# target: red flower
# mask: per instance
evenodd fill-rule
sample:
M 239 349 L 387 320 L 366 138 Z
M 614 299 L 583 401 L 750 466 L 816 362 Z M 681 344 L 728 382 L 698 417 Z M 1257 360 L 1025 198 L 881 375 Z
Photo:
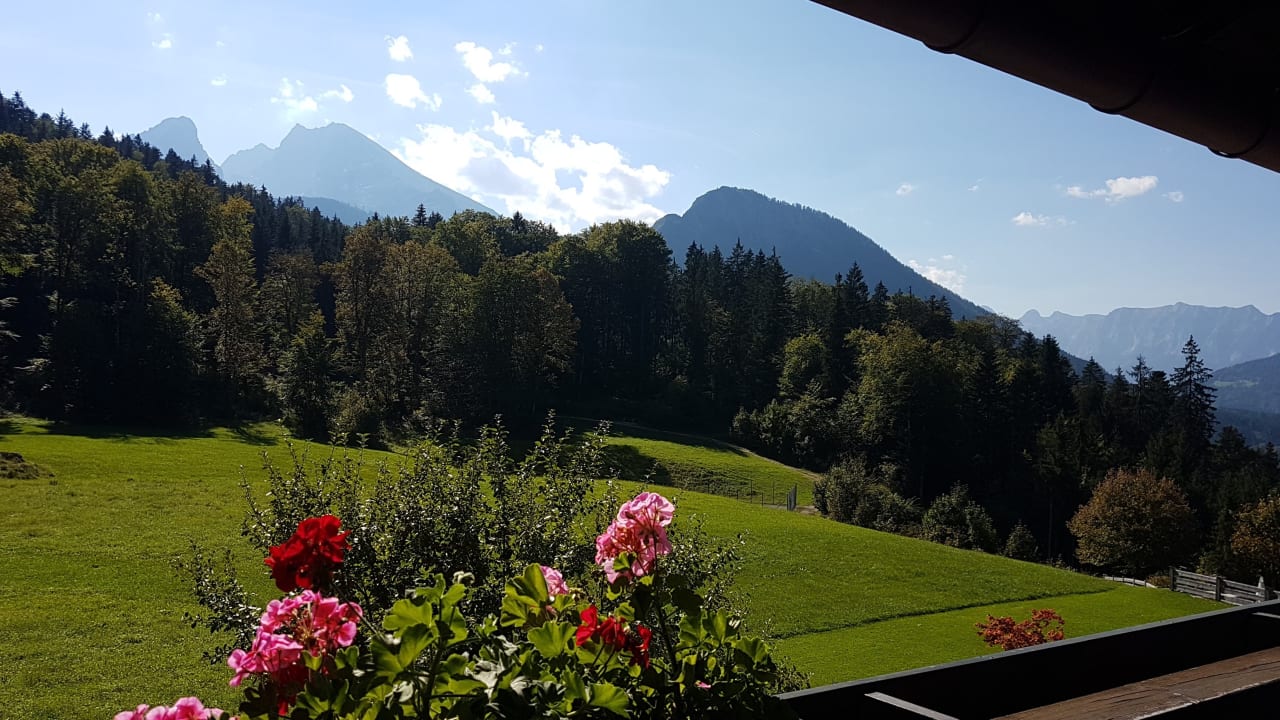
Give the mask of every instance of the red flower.
M 271 569 L 271 575 L 277 586 L 282 592 L 289 593 L 299 588 L 310 589 L 316 586 L 325 586 L 331 581 L 333 573 L 343 561 L 345 552 L 348 548 L 347 532 L 339 532 L 341 521 L 333 514 L 315 518 L 308 518 L 302 521 L 292 536 L 282 544 L 272 547 L 265 562 Z
M 645 668 L 650 667 L 649 645 L 652 634 L 651 630 L 642 624 L 637 624 L 634 633 L 629 636 L 629 647 L 632 657 L 631 664 L 637 664 Z
M 592 605 L 581 612 L 581 624 L 575 634 L 576 645 L 580 647 L 593 640 L 600 642 L 612 651 L 628 651 L 631 656 L 631 663 L 649 667 L 649 645 L 652 633 L 650 629 L 638 623 L 635 631 L 630 630 L 625 623 L 612 616 L 608 616 L 601 621 L 596 607 Z

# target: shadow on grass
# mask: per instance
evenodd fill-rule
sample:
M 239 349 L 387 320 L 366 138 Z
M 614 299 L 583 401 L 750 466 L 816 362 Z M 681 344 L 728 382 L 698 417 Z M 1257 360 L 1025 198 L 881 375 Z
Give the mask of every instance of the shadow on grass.
M 713 437 L 662 430 L 624 421 L 611 421 L 611 434 L 643 439 L 657 440 L 731 453 L 745 458 L 748 454 L 740 448 Z M 562 416 L 557 419 L 560 424 L 580 432 L 594 430 L 599 420 L 574 416 Z
M 680 464 L 669 467 L 642 453 L 634 447 L 625 445 L 609 445 L 604 448 L 605 461 L 610 468 L 617 471 L 619 479 L 699 492 L 741 499 L 757 498 L 759 494 L 752 484 L 702 468 Z
M 245 425 L 241 425 L 232 428 L 231 431 L 243 442 L 254 445 L 264 446 L 268 446 L 276 444 L 278 438 L 271 434 L 263 432 L 262 430 L 253 426 Z
M 179 425 L 169 426 L 91 425 L 56 421 L 45 426 L 46 434 L 109 440 L 123 442 L 138 440 L 165 440 L 170 441 L 186 439 L 215 438 L 212 428 Z

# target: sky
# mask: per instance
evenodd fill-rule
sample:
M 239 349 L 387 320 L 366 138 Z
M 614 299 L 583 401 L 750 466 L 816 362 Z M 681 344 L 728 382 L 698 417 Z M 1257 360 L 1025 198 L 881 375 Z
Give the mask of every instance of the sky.
M 274 147 L 292 127 L 341 122 L 360 130 L 424 174 L 507 214 L 517 210 L 569 230 L 622 217 L 647 221 L 686 210 L 699 195 L 723 185 L 743 187 L 826 211 L 861 230 L 900 260 L 974 301 L 1016 318 L 1029 309 L 1080 314 L 1182 302 L 1280 311 L 1279 174 L 1213 155 L 1204 148 L 955 56 L 936 54 L 919 43 L 805 0 L 454 2 L 259 2 L 195 0 L 127 2 L 12 5 L 0 30 L 0 92 L 21 91 L 29 106 L 118 131 L 140 132 L 171 116 L 191 116 L 214 161 L 259 143 Z

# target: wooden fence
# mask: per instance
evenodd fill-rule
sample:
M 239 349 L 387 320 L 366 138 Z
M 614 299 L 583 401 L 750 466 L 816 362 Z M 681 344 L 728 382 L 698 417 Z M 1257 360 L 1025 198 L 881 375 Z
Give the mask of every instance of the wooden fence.
M 1170 568 L 1170 589 L 1203 598 L 1235 605 L 1243 605 L 1269 601 L 1278 597 L 1277 592 L 1265 584 L 1264 580 L 1260 578 L 1258 584 L 1252 585 L 1229 580 L 1221 576 L 1200 574 L 1176 568 Z

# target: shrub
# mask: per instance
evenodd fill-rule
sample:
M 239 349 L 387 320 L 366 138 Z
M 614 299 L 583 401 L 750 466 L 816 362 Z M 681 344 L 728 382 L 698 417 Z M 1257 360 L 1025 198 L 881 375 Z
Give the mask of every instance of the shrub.
M 1243 509 L 1238 513 L 1236 528 L 1231 539 L 1231 548 L 1238 560 L 1274 584 L 1280 582 L 1280 496 L 1273 495 Z
M 815 505 L 820 512 L 838 521 L 888 532 L 910 535 L 918 535 L 921 519 L 921 511 L 914 501 L 895 493 L 889 485 L 893 472 L 892 468 L 886 466 L 869 471 L 864 458 L 841 461 L 833 466 L 824 477 L 816 482 L 814 490 Z
M 1039 559 L 1038 545 L 1035 536 L 1020 520 L 1011 531 L 1004 548 L 1004 555 L 1010 558 L 1033 562 Z
M 976 624 L 978 633 L 988 646 L 1011 650 L 1043 644 L 1053 641 L 1062 640 L 1065 636 L 1063 631 L 1065 623 L 1061 616 L 1051 609 L 1033 610 L 1031 618 L 1017 622 L 1010 616 L 996 617 L 988 615 L 987 620 Z
M 1185 494 L 1168 478 L 1159 478 L 1146 468 L 1134 471 L 1116 469 L 1109 472 L 1103 482 L 1098 485 L 1090 499 L 1067 524 L 1077 541 L 1077 557 L 1085 564 L 1114 571 L 1129 577 L 1143 577 L 1187 559 L 1195 549 L 1195 519 Z
M 764 641 L 744 634 L 740 616 L 708 607 L 685 576 L 666 564 L 675 549 L 666 529 L 675 515 L 675 505 L 658 494 L 645 492 L 623 505 L 595 542 L 593 577 L 609 580 L 601 595 L 567 584 L 562 573 L 551 567 L 532 563 L 505 582 L 499 609 L 480 616 L 473 615 L 476 586 L 470 573 L 457 573 L 450 582 L 436 572 L 392 605 L 379 623 L 369 624 L 366 610 L 342 595 L 348 565 L 361 543 L 359 526 L 347 531 L 335 516 L 305 518 L 283 542 L 267 550 L 273 577 L 286 597 L 272 601 L 258 619 L 250 645 L 230 653 L 231 686 L 245 686 L 240 712 L 246 720 L 282 717 L 342 720 L 362 718 L 476 718 L 487 717 L 758 718 L 791 717 L 788 707 L 771 694 L 780 674 Z M 196 698 L 183 698 L 181 712 L 140 708 L 119 714 L 117 719 L 212 720 L 222 711 L 204 709 Z
M 994 553 L 998 546 L 998 537 L 989 513 L 970 498 L 967 486 L 957 485 L 951 491 L 936 498 L 924 515 L 922 527 L 922 538 L 961 549 L 975 549 Z

